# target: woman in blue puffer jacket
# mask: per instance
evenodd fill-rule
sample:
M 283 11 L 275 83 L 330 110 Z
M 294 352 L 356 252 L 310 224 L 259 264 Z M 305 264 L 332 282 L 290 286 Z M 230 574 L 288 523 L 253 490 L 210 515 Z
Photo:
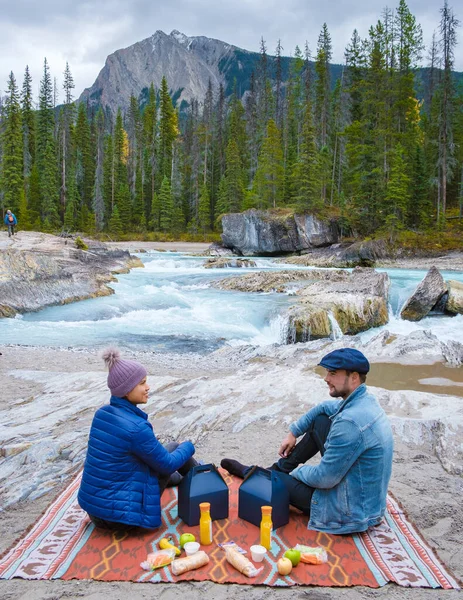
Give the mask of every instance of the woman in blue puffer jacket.
M 179 479 L 198 463 L 192 458 L 195 451 L 193 444 L 189 441 L 164 447 L 157 439 L 146 414 L 136 406 L 147 402 L 149 389 L 146 369 L 138 362 L 121 359 L 119 350 L 110 348 L 104 352 L 103 358 L 109 369 L 108 386 L 111 392 L 110 403 L 97 410 L 91 426 L 87 454 L 78 499 L 81 508 L 87 512 L 96 526 L 108 529 L 155 528 L 161 526 L 161 512 L 160 499 L 172 473 Z

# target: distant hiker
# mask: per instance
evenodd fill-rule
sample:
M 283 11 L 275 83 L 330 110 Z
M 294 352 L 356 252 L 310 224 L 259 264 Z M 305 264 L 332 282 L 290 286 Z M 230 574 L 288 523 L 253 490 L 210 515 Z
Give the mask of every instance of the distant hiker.
M 88 449 L 77 501 L 96 526 L 104 529 L 130 531 L 139 528 L 152 529 L 161 526 L 161 496 L 167 485 L 176 485 L 190 469 L 198 464 L 192 457 L 196 450 L 190 441 L 167 444 L 165 448 L 158 440 L 145 412 L 139 409 L 136 404 L 147 404 L 149 388 L 146 369 L 138 362 L 122 359 L 117 349 L 109 348 L 103 354 L 103 359 L 109 369 L 107 383 L 111 393 L 110 403 L 98 409 L 94 416 L 89 436 Z
M 277 473 L 289 492 L 290 504 L 298 508 L 309 517 L 308 529 L 335 534 L 361 532 L 380 523 L 385 513 L 387 492 L 392 467 L 393 441 L 391 426 L 383 409 L 364 384 L 370 367 L 368 360 L 361 352 L 350 348 L 342 348 L 325 355 L 318 364 L 328 370 L 325 379 L 331 397 L 341 399 L 323 402 L 313 408 L 289 427 L 290 431 L 281 444 L 279 454 L 281 458 L 269 468 Z M 249 473 L 250 468 L 232 459 L 223 459 L 220 465 L 234 475 L 243 478 Z M 304 464 L 319 452 L 321 457 L 318 465 Z
M 8 236 L 14 235 L 14 228 L 17 224 L 17 220 L 15 216 L 11 211 L 12 210 L 7 210 L 4 220 L 5 225 L 9 226 L 8 227 Z

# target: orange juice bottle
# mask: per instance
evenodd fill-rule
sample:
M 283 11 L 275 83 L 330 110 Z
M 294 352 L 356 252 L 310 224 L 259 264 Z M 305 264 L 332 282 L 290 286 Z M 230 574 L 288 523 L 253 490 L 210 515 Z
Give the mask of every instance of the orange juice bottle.
M 262 514 L 262 518 L 260 526 L 260 544 L 268 550 L 272 549 L 271 548 L 271 544 L 272 528 L 273 526 L 271 518 L 272 508 L 271 506 L 261 506 Z
M 199 527 L 200 527 L 200 541 L 201 545 L 210 545 L 212 542 L 212 522 L 210 514 L 210 502 L 204 502 L 199 504 L 200 510 L 201 511 Z

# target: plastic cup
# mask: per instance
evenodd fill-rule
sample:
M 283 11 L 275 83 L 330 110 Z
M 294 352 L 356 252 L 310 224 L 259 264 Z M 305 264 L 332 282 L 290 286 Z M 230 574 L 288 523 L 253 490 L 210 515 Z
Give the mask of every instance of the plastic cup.
M 194 554 L 199 551 L 200 545 L 198 542 L 188 542 L 184 544 L 184 549 L 185 551 L 187 556 L 193 555 Z
M 258 545 L 254 545 L 250 547 L 250 548 L 252 559 L 255 562 L 262 562 L 267 551 L 267 550 L 264 546 Z

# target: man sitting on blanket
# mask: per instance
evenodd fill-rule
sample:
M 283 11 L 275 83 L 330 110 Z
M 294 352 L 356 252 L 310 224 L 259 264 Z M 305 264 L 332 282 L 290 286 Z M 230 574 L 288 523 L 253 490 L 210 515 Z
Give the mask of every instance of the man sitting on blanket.
M 310 529 L 336 534 L 360 532 L 380 523 L 385 513 L 387 490 L 392 468 L 393 438 L 390 424 L 384 411 L 365 385 L 366 375 L 370 368 L 367 358 L 359 351 L 349 348 L 342 348 L 326 355 L 319 364 L 327 370 L 325 381 L 328 385 L 330 397 L 341 399 L 326 401 L 313 408 L 289 427 L 290 431 L 280 446 L 279 454 L 281 458 L 269 468 L 277 472 L 289 491 L 290 503 L 308 515 Z M 233 475 L 244 478 L 251 468 L 231 459 L 223 459 L 220 465 Z M 319 464 L 312 466 L 305 463 L 320 451 L 321 457 Z

